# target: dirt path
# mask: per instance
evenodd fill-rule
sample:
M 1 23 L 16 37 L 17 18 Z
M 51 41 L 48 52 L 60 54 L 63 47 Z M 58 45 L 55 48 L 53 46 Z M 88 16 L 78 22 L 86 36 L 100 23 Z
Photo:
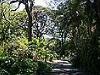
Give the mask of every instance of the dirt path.
M 52 64 L 53 65 L 52 74 L 50 75 L 85 75 L 77 69 L 71 66 L 73 65 L 71 64 L 67 61 L 58 60 L 54 60 Z

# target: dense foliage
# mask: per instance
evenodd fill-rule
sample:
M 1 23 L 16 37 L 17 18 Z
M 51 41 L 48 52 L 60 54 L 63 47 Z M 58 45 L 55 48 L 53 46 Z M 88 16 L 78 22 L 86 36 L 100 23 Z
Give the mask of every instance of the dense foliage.
M 63 46 L 67 48 L 66 49 L 62 49 L 64 52 L 61 54 L 65 54 L 66 56 L 65 51 L 67 54 L 69 51 L 69 54 L 68 54 L 71 58 L 73 65 L 85 71 L 86 72 L 88 73 L 86 74 L 93 75 L 98 75 L 100 71 L 99 69 L 100 65 L 98 64 L 100 64 L 100 60 L 98 59 L 100 54 L 99 52 L 97 34 L 97 28 L 96 28 L 98 24 L 97 23 L 98 21 L 97 20 L 96 7 L 95 3 L 93 3 L 89 0 L 71 0 L 67 1 L 64 1 L 66 2 L 62 4 L 62 3 L 58 6 L 58 10 L 54 13 L 58 14 L 56 16 L 57 19 L 56 20 L 58 24 L 58 28 L 59 26 L 61 31 L 60 33 L 63 33 L 62 38 L 62 43 L 64 38 L 69 38 L 69 42 L 67 39 L 66 43 L 67 42 L 66 46 Z
M 56 56 L 54 52 L 50 52 L 52 51 L 48 49 L 47 44 L 48 41 L 44 40 L 46 39 L 37 38 L 33 38 L 31 42 L 31 43 L 30 47 L 28 41 L 27 37 L 28 39 L 27 22 L 27 13 L 26 15 L 25 10 L 19 12 L 15 11 L 11 11 L 10 6 L 8 3 L 1 3 L 0 6 L 0 14 L 1 12 L 0 17 L 0 75 L 24 75 L 22 74 L 27 75 L 41 75 L 41 72 L 43 72 L 42 75 L 47 75 L 45 74 L 51 71 L 51 65 L 49 65 L 46 61 L 51 59 L 52 58 Z M 41 68 L 44 67 L 45 67 L 45 69 Z M 39 60 L 41 61 L 38 61 Z M 44 61 L 46 62 L 43 62 Z
M 47 8 L 45 8 L 38 6 L 34 6 L 33 8 L 33 0 L 28 0 L 30 4 L 22 2 L 25 6 L 25 10 L 19 12 L 14 10 L 13 12 L 11 9 L 11 4 L 17 2 L 18 2 L 17 0 L 16 0 L 9 3 L 0 3 L 0 75 L 48 75 L 52 68 L 50 64 L 47 63 L 47 61 L 51 61 L 54 59 L 59 59 L 63 57 L 63 59 L 66 59 L 76 67 L 80 69 L 85 72 L 86 72 L 87 75 L 99 75 L 100 73 L 100 52 L 99 48 L 100 44 L 100 25 L 99 27 L 100 21 L 100 14 L 99 0 L 93 0 L 95 1 L 87 0 L 64 0 L 60 3 L 56 10 L 52 10 Z M 45 37 L 45 35 L 50 37 L 49 38 Z M 20 1 L 19 1 L 19 6 L 20 5 Z

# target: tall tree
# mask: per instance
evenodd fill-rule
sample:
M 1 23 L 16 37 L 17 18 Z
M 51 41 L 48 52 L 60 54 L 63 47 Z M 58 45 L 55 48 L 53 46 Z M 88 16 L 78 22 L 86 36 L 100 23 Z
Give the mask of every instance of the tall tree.
M 94 0 L 96 1 L 92 2 L 89 0 L 67 0 L 69 1 L 65 0 L 67 1 L 65 3 L 60 5 L 58 10 L 57 13 L 58 16 L 63 16 L 61 21 L 57 20 L 60 22 L 58 23 L 62 23 L 64 24 L 59 24 L 64 27 L 63 31 L 67 31 L 67 35 L 66 37 L 70 38 L 71 44 L 70 43 L 67 45 L 71 45 L 70 50 L 71 48 L 71 52 L 73 52 L 75 57 L 73 57 L 77 60 L 73 62 L 78 64 L 76 66 L 80 67 L 80 68 L 84 69 L 88 72 L 91 72 L 92 75 L 98 75 L 99 69 L 98 70 L 99 63 L 98 58 L 100 54 L 99 51 L 99 47 L 96 47 L 100 44 L 98 43 L 100 38 L 99 39 L 100 33 L 100 25 L 99 27 L 100 21 L 100 14 L 99 16 L 100 12 L 100 3 L 99 5 L 100 1 L 98 0 Z
M 32 24 L 33 26 L 32 21 L 32 10 L 34 3 L 33 5 L 33 0 L 14 0 L 10 2 L 10 4 L 18 2 L 19 3 L 17 8 L 14 10 L 12 11 L 16 11 L 19 7 L 21 3 L 25 5 L 25 9 L 27 13 L 28 17 L 28 42 L 31 42 L 32 40 Z
M 98 48 L 100 48 L 100 41 L 99 43 L 100 37 L 100 0 L 94 0 L 94 4 L 96 13 L 96 34 L 98 42 Z

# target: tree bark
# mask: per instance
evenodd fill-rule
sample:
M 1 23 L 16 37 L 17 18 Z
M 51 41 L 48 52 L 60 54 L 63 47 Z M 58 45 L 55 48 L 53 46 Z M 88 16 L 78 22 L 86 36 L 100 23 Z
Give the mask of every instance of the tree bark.
M 99 43 L 100 39 L 100 0 L 94 0 L 95 9 L 96 13 L 96 35 L 97 39 L 98 51 L 100 48 L 100 41 Z
M 32 24 L 33 26 L 32 21 L 32 8 L 33 4 L 32 2 L 29 8 L 28 2 L 27 4 L 26 2 L 25 9 L 26 10 L 28 17 L 28 42 L 31 42 L 32 40 Z

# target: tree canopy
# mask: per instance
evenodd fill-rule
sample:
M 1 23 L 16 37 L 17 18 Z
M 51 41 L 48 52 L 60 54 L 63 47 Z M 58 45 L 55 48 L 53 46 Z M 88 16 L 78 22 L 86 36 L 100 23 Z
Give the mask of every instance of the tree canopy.
M 10 2 L 2 1 L 0 1 L 0 52 L 0 74 L 5 75 L 15 75 L 19 74 L 21 75 L 25 74 L 30 75 L 39 75 L 43 73 L 42 75 L 49 75 L 48 72 L 51 71 L 51 65 L 47 63 L 47 61 L 51 61 L 57 59 L 65 59 L 69 61 L 75 67 L 80 69 L 86 73 L 88 75 L 99 75 L 100 73 L 100 49 L 99 51 L 100 45 L 100 25 L 99 27 L 100 21 L 100 1 L 98 0 L 65 0 L 61 1 L 57 0 L 51 0 L 55 6 L 56 7 L 57 5 L 56 9 L 47 7 L 37 6 L 34 5 L 34 0 L 11 0 Z M 18 11 L 17 13 L 17 9 L 19 8 L 20 4 L 24 4 L 25 8 L 23 11 Z M 18 7 L 12 10 L 11 8 L 12 8 L 11 4 L 15 3 L 18 2 Z M 47 68 L 43 69 L 44 65 Z M 52 3 L 50 6 L 52 7 Z M 44 36 L 49 36 L 49 39 L 48 37 Z

